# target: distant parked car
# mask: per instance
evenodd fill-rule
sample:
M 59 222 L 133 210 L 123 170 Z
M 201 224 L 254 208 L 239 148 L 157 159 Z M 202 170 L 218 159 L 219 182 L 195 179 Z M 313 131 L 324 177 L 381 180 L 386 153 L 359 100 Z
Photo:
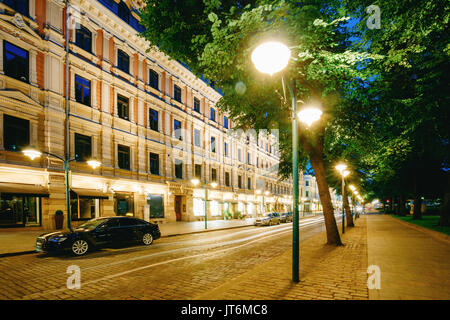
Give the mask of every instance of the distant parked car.
M 153 240 L 160 238 L 161 234 L 158 225 L 140 219 L 128 217 L 104 217 L 90 220 L 74 229 L 74 232 L 56 232 L 46 233 L 39 236 L 36 241 L 36 251 L 53 252 L 71 251 L 73 254 L 78 256 L 86 254 L 90 250 L 119 244 L 140 243 L 147 245 L 152 244 Z
M 266 213 L 262 215 L 258 215 L 256 219 L 254 224 L 255 226 L 260 225 L 269 225 L 280 224 L 280 214 L 276 212 L 271 212 L 273 213 Z
M 293 216 L 292 212 L 285 212 L 281 214 L 280 221 L 283 223 L 292 222 L 293 220 Z

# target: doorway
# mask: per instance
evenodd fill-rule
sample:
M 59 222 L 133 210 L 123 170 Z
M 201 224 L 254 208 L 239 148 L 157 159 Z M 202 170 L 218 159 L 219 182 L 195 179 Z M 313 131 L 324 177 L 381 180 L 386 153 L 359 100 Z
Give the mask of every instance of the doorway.
M 182 219 L 182 209 L 181 211 L 182 205 L 182 196 L 176 195 L 175 196 L 175 205 L 176 221 L 181 221 Z

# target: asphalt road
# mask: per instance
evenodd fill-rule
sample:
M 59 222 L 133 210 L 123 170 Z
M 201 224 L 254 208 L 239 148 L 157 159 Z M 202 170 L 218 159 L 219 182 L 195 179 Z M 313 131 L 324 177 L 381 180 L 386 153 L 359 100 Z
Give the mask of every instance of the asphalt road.
M 101 249 L 81 257 L 66 255 L 53 256 L 44 253 L 0 258 L 0 299 L 158 299 L 164 300 L 179 299 L 193 299 L 242 274 L 258 264 L 264 263 L 290 249 L 292 244 L 292 223 L 266 227 L 249 227 L 178 236 L 159 239 L 149 246 L 137 246 L 122 248 Z M 300 242 L 324 230 L 323 217 L 313 217 L 300 221 Z

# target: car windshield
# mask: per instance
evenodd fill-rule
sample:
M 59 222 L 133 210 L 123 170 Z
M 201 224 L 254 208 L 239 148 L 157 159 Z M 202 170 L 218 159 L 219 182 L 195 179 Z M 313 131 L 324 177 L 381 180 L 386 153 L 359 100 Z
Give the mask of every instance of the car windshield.
M 103 218 L 99 218 L 97 219 L 93 219 L 88 221 L 83 224 L 80 225 L 76 228 L 88 229 L 92 229 L 96 227 L 104 222 L 108 220 L 109 219 Z

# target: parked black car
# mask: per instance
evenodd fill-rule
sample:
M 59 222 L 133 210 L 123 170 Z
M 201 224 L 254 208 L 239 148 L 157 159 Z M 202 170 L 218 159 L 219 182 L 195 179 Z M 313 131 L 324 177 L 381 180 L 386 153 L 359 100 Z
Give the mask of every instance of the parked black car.
M 53 252 L 59 252 L 69 250 L 75 255 L 79 256 L 84 254 L 93 249 L 119 244 L 136 243 L 141 243 L 145 245 L 150 245 L 155 240 L 160 238 L 161 234 L 158 225 L 140 219 L 129 217 L 104 217 L 90 220 L 74 229 L 74 232 L 58 232 L 46 233 L 39 236 L 36 241 L 36 251 Z
M 281 213 L 280 221 L 283 223 L 290 222 L 294 221 L 293 220 L 293 216 L 292 212 L 283 212 L 285 213 Z

